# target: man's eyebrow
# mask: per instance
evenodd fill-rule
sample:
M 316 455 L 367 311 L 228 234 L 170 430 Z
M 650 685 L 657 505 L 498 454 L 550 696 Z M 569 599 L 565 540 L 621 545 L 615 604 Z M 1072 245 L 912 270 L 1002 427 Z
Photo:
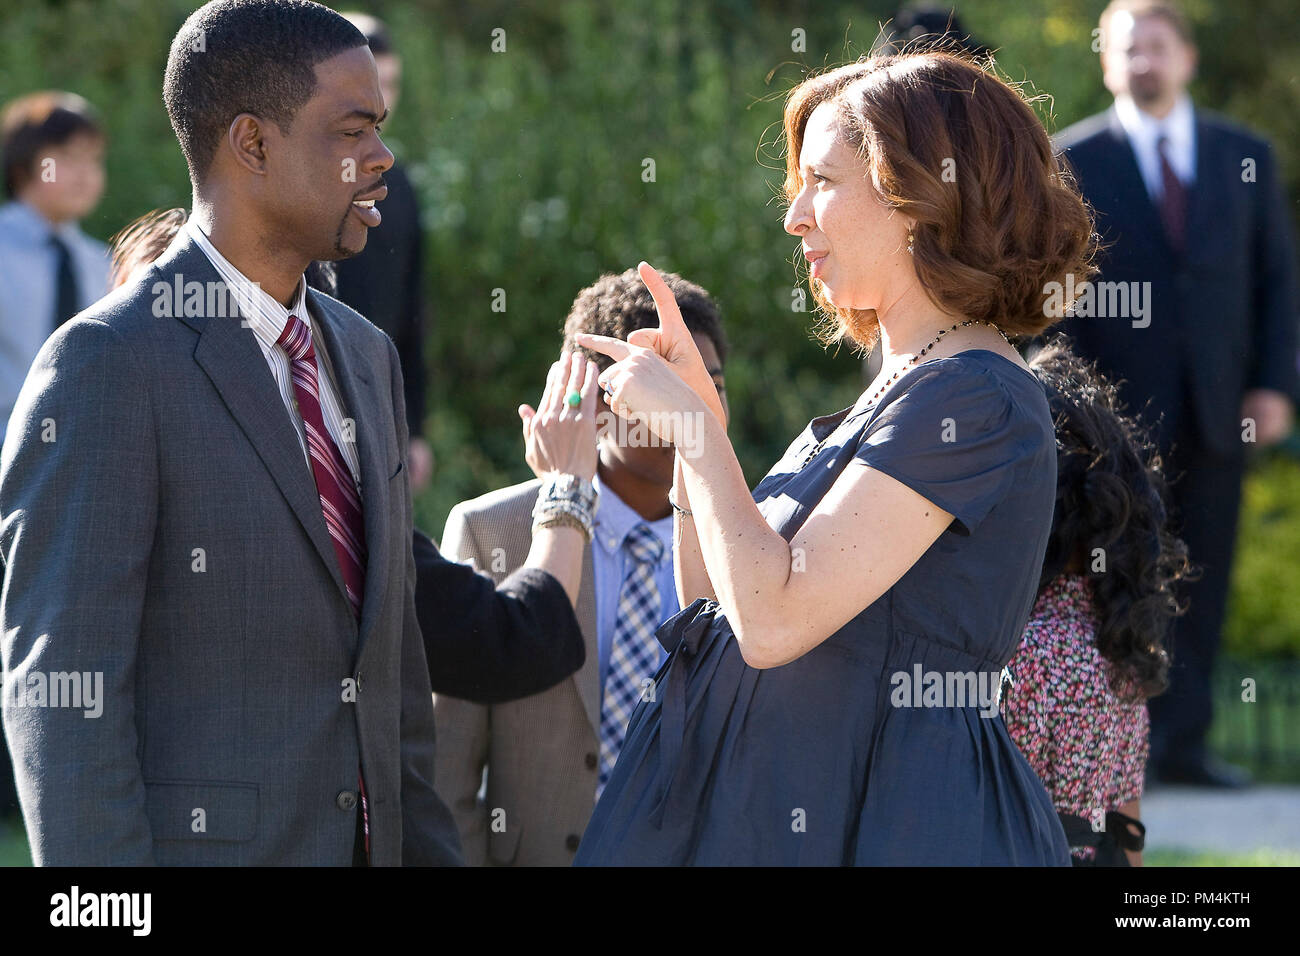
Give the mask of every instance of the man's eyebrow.
M 706 369 L 707 373 L 711 376 L 719 376 L 723 375 L 723 369 L 719 366 Z
M 378 115 L 371 111 L 357 108 L 350 111 L 341 118 L 341 121 L 357 118 L 369 121 L 377 125 L 381 124 L 389 115 L 387 108 L 382 115 Z

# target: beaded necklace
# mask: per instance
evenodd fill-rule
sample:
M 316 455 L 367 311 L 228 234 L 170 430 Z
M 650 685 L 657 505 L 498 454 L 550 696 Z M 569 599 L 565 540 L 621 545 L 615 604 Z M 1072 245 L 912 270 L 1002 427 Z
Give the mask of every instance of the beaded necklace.
M 993 328 L 1010 344 L 1010 338 L 995 324 L 986 320 L 973 320 L 969 319 L 954 324 L 949 328 L 940 330 L 936 336 L 907 362 L 902 366 L 868 399 L 867 406 L 872 405 L 888 387 L 898 380 L 902 373 L 913 366 L 948 333 L 958 328 L 981 324 L 987 325 Z M 821 450 L 826 441 L 834 431 L 834 429 L 824 438 L 818 441 L 801 464 L 801 469 L 811 462 Z

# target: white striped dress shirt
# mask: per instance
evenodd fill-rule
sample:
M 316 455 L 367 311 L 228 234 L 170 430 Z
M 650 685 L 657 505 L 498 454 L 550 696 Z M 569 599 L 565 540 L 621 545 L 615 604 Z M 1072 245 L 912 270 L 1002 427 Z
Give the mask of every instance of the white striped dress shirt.
M 330 361 L 323 339 L 315 336 L 312 320 L 306 307 L 306 278 L 300 278 L 293 310 L 288 309 L 246 277 L 218 252 L 209 239 L 191 218 L 186 225 L 188 232 L 212 263 L 230 291 L 258 342 L 299 439 L 309 471 L 312 467 L 305 431 L 298 410 L 292 382 L 289 357 L 277 343 L 291 313 L 296 315 L 306 326 L 311 336 L 317 363 L 318 390 L 325 426 L 344 457 L 360 496 L 359 461 L 355 441 L 343 441 L 344 423 L 347 418 L 339 396 Z M 353 423 L 349 433 L 355 438 L 357 425 Z
M 1171 111 L 1164 119 L 1158 120 L 1139 108 L 1130 96 L 1122 95 L 1115 98 L 1116 113 L 1134 151 L 1143 180 L 1152 199 L 1157 204 L 1162 201 L 1164 186 L 1158 143 L 1162 136 L 1168 139 L 1167 154 L 1172 171 L 1185 186 L 1192 186 L 1196 178 L 1195 116 L 1192 102 L 1186 93 L 1179 97 Z

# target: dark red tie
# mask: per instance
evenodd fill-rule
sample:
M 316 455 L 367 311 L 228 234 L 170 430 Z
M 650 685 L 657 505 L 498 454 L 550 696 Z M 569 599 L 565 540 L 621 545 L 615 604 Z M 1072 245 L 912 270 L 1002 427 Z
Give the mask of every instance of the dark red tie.
M 346 461 L 325 426 L 320 403 L 316 361 L 309 328 L 296 316 L 291 314 L 277 342 L 290 359 L 291 379 L 306 437 L 309 456 L 325 520 L 354 614 L 359 618 L 364 587 L 366 558 L 363 515 L 360 498 Z M 359 767 L 358 778 L 361 800 L 366 854 L 369 859 L 368 803 L 363 779 Z
M 1161 163 L 1162 193 L 1160 208 L 1161 217 L 1169 240 L 1175 250 L 1181 251 L 1184 244 L 1187 197 L 1186 187 L 1174 172 L 1168 158 L 1168 137 L 1161 135 L 1158 140 L 1157 146 Z
M 315 356 L 308 327 L 297 317 L 291 314 L 278 341 L 290 360 L 292 382 L 307 441 L 309 456 L 327 528 L 340 566 L 348 597 L 355 613 L 359 616 L 364 588 L 365 566 L 364 525 L 360 499 L 345 460 L 325 426 L 320 403 Z

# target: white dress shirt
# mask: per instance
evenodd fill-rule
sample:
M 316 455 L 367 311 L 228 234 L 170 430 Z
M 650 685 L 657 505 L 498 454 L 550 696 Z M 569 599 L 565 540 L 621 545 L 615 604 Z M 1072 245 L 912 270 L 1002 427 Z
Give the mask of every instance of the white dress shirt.
M 345 459 L 360 495 L 359 462 L 355 441 L 344 441 L 346 413 L 343 409 L 324 340 L 315 336 L 311 317 L 306 307 L 306 279 L 300 277 L 293 310 L 289 310 L 245 276 L 218 252 L 209 239 L 191 218 L 186 224 L 187 231 L 211 262 L 225 282 L 258 342 L 299 439 L 310 472 L 311 464 L 306 437 L 293 388 L 289 357 L 277 342 L 291 314 L 295 315 L 308 327 L 317 361 L 317 378 L 321 409 L 326 429 Z M 355 439 L 356 426 L 354 422 L 349 432 Z
M 1184 185 L 1189 187 L 1194 183 L 1196 175 L 1196 152 L 1194 111 L 1190 98 L 1185 93 L 1178 99 L 1169 114 L 1158 120 L 1140 109 L 1129 95 L 1115 97 L 1115 106 L 1118 117 L 1135 154 L 1142 177 L 1152 200 L 1158 204 L 1163 196 L 1163 181 L 1158 143 L 1162 135 L 1167 138 L 1166 152 L 1173 172 Z
M 52 224 L 32 207 L 16 199 L 0 207 L 0 431 L 2 435 L 34 358 L 54 330 L 53 318 L 56 307 L 58 256 L 49 239 L 58 235 L 70 252 L 79 292 L 78 309 L 85 309 L 108 293 L 110 264 L 107 246 L 83 233 L 75 223 Z

